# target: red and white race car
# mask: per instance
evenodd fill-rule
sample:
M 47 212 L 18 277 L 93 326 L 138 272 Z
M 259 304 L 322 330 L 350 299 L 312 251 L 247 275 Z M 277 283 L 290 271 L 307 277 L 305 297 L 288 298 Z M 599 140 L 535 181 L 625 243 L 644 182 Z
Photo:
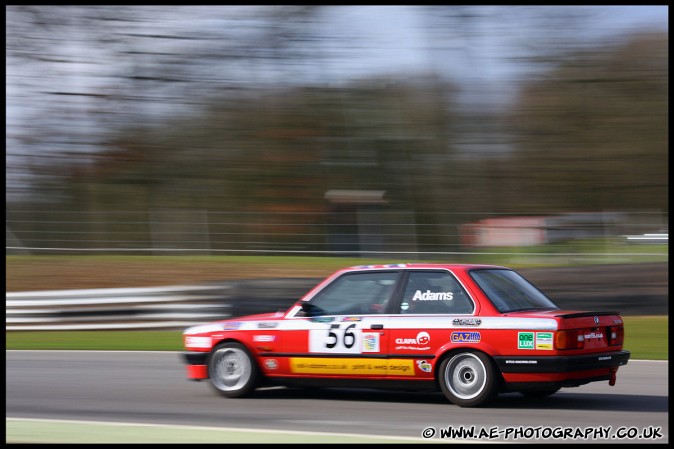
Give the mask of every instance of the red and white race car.
M 285 312 L 240 317 L 190 328 L 184 331 L 184 360 L 187 365 L 187 377 L 194 380 L 209 379 L 215 390 L 227 397 L 243 397 L 262 385 L 405 388 L 409 390 L 440 389 L 449 401 L 460 406 L 478 406 L 488 403 L 500 392 L 516 391 L 529 396 L 548 396 L 563 387 L 573 387 L 596 381 L 607 381 L 614 386 L 618 368 L 628 362 L 630 352 L 623 350 L 624 331 L 623 322 L 618 312 L 594 312 L 561 310 L 540 291 L 515 271 L 499 266 L 459 264 L 395 264 L 355 267 L 340 270 L 320 283 Z

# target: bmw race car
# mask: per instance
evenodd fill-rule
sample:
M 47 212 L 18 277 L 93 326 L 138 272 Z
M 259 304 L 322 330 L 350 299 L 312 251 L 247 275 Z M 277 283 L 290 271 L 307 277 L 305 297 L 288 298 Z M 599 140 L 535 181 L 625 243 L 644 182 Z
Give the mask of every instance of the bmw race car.
M 630 352 L 623 350 L 624 332 L 623 320 L 618 312 L 561 310 L 550 299 L 514 270 L 501 266 L 461 264 L 395 264 L 352 267 L 341 270 L 321 282 L 285 312 L 239 317 L 185 329 L 183 337 L 188 378 L 194 380 L 208 379 L 217 392 L 227 397 L 243 397 L 261 385 L 403 388 L 409 390 L 439 389 L 451 403 L 466 407 L 485 405 L 500 392 L 516 391 L 528 396 L 548 396 L 563 387 L 576 387 L 590 382 L 605 381 L 614 386 L 618 368 L 628 363 Z

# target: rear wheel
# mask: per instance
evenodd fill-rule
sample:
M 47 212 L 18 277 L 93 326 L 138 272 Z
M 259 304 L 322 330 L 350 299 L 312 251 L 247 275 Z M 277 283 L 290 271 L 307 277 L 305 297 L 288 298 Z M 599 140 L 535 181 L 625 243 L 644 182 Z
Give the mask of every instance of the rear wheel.
M 457 353 L 445 359 L 441 364 L 438 379 L 442 391 L 450 402 L 463 407 L 475 407 L 487 404 L 495 397 L 498 391 L 498 377 L 488 356 L 480 352 L 465 351 Z
M 229 342 L 216 346 L 210 355 L 208 362 L 208 371 L 211 384 L 222 395 L 228 397 L 240 397 L 245 396 L 254 390 L 258 382 L 259 372 L 255 361 L 246 348 L 239 343 Z

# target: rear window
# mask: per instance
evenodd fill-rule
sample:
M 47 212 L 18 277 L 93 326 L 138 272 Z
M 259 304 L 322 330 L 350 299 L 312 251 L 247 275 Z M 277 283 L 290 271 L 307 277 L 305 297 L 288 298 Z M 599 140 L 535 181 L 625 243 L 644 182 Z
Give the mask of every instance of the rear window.
M 550 299 L 519 274 L 514 271 L 505 269 L 481 269 L 470 271 L 470 275 L 497 309 L 501 313 L 518 311 L 533 310 L 550 310 L 558 308 Z

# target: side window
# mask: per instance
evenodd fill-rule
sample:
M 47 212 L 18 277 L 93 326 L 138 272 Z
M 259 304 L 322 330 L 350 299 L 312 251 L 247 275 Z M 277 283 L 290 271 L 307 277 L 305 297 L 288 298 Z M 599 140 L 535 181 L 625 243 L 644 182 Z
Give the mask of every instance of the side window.
M 400 314 L 471 314 L 474 309 L 473 303 L 461 285 L 451 273 L 444 271 L 412 271 L 409 276 L 401 304 Z
M 376 314 L 383 313 L 387 303 L 393 292 L 400 272 L 384 272 L 355 273 L 343 275 L 334 281 L 313 297 L 310 301 L 313 315 Z

